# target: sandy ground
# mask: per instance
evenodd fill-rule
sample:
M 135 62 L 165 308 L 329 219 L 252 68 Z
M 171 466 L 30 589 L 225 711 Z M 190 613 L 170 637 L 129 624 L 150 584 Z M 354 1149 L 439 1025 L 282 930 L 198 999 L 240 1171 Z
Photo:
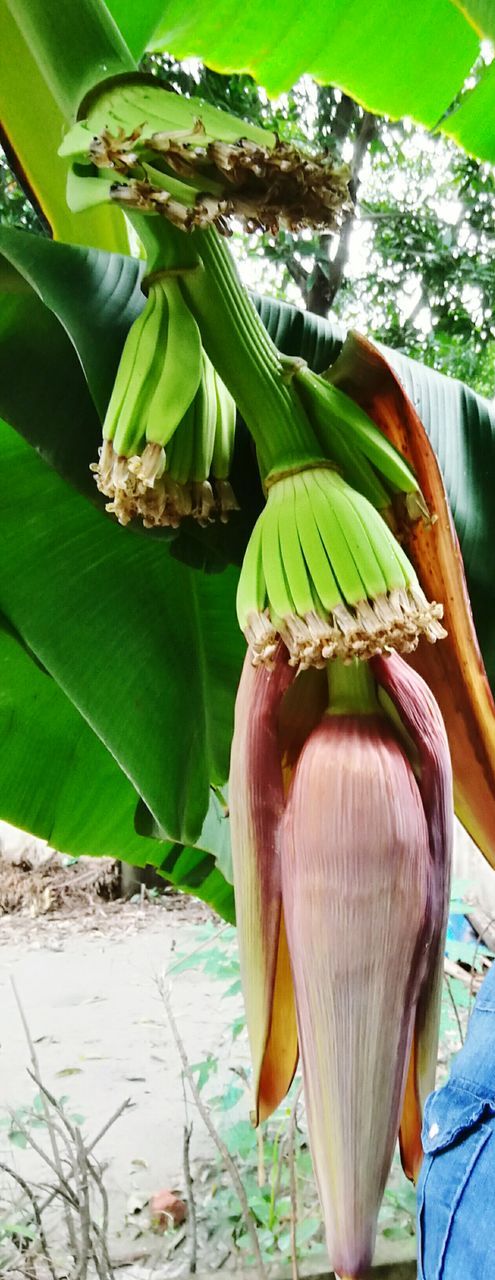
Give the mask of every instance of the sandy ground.
M 179 906 L 111 903 L 71 919 L 45 916 L 35 920 L 13 916 L 0 918 L 0 1112 L 32 1102 L 36 1089 L 27 1074 L 29 1053 L 11 985 L 13 978 L 35 1043 L 43 1079 L 56 1095 L 68 1094 L 71 1108 L 85 1117 L 85 1133 L 93 1136 L 127 1096 L 135 1105 L 121 1117 L 99 1147 L 100 1157 L 108 1161 L 107 1185 L 110 1191 L 113 1229 L 119 1231 L 133 1202 L 142 1203 L 159 1188 L 184 1187 L 182 1164 L 184 1102 L 178 1058 L 157 987 L 157 979 L 174 959 L 174 951 L 191 952 L 199 945 L 198 934 L 206 913 L 199 903 L 186 906 L 183 898 Z M 220 1054 L 226 1031 L 226 1015 L 218 983 L 195 970 L 172 975 L 172 1004 L 191 1062 L 197 1062 L 211 1051 Z M 14 1148 L 0 1127 L 0 1158 L 31 1176 L 33 1153 Z M 201 1119 L 189 1103 L 189 1118 L 193 1120 L 191 1159 L 204 1158 L 212 1149 Z M 241 1010 L 230 1000 L 228 1018 Z M 228 1078 L 228 1055 L 222 1077 Z

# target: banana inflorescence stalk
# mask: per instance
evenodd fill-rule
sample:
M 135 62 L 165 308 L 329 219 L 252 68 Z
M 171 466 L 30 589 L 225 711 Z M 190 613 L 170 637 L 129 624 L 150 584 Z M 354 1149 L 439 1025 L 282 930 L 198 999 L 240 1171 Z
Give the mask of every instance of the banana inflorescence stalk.
M 96 480 L 122 524 L 138 516 L 146 526 L 172 525 L 192 515 L 201 525 L 236 508 L 230 482 L 237 405 L 253 438 L 267 501 L 249 540 L 239 581 L 236 610 L 249 646 L 238 695 L 230 777 L 233 861 L 241 968 L 253 1065 L 253 1120 L 264 1119 L 283 1100 L 301 1052 L 312 1150 L 332 1261 L 344 1277 L 360 1277 L 372 1255 L 377 1213 L 399 1128 L 404 1169 L 416 1178 L 421 1156 L 420 1131 L 423 1098 L 433 1081 L 451 850 L 451 773 L 444 728 L 430 691 L 398 655 L 443 637 L 442 604 L 429 602 L 399 540 L 412 521 L 434 521 L 409 464 L 358 406 L 329 380 L 277 352 L 240 281 L 223 237 L 236 215 L 248 230 L 335 226 L 348 203 L 348 171 L 325 156 L 309 156 L 279 143 L 275 136 L 197 101 L 167 92 L 153 81 L 129 75 L 96 88 L 60 149 L 73 162 L 67 188 L 72 210 L 115 200 L 126 210 L 147 255 L 146 302 L 127 339 L 105 420 Z
M 441 604 L 429 603 L 395 535 L 404 520 L 430 517 L 410 467 L 351 399 L 297 361 L 287 361 L 273 346 L 239 280 L 218 230 L 224 230 L 230 213 L 244 213 L 247 226 L 255 224 L 253 208 L 261 210 L 257 225 L 269 225 L 276 213 L 290 227 L 324 224 L 332 229 L 348 198 L 347 177 L 326 158 L 283 154 L 274 136 L 198 101 L 183 99 L 153 83 L 126 77 L 96 91 L 85 107 L 86 115 L 66 137 L 61 150 L 75 162 L 69 191 L 74 202 L 95 201 L 95 182 L 103 199 L 116 197 L 125 201 L 148 254 L 149 290 L 146 306 L 129 334 L 103 429 L 104 444 L 96 471 L 98 485 L 109 498 L 108 508 L 124 523 L 141 516 L 145 525 L 176 525 L 191 514 L 203 525 L 217 514 L 224 520 L 236 504 L 228 479 L 234 439 L 236 402 L 254 438 L 268 501 L 249 542 L 239 586 L 238 616 L 256 662 L 270 661 L 280 636 L 295 667 L 322 666 L 330 657 L 365 658 L 394 649 L 409 653 L 423 634 L 431 643 L 443 635 Z

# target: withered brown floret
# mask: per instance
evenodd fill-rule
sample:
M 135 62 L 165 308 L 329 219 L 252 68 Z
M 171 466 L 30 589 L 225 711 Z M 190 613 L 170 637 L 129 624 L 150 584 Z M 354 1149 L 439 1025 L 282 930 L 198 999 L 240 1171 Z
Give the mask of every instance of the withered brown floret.
M 350 171 L 346 164 L 336 164 L 331 155 L 305 153 L 293 145 L 278 141 L 271 150 L 244 138 L 233 144 L 202 140 L 201 122 L 197 122 L 196 137 L 193 142 L 190 135 L 159 133 L 146 137 L 138 127 L 127 138 L 121 130 L 115 137 L 106 129 L 92 145 L 91 158 L 96 165 L 113 168 L 131 181 L 115 184 L 113 199 L 144 211 L 160 212 L 185 230 L 213 225 L 223 234 L 229 234 L 229 220 L 234 217 L 240 218 L 248 231 L 259 230 L 276 234 L 282 227 L 294 233 L 305 228 L 336 230 L 343 212 L 352 207 L 348 188 Z M 169 171 L 191 187 L 191 204 L 182 203 L 168 193 L 158 181 L 164 162 Z M 138 168 L 146 160 L 146 180 L 142 180 Z M 153 182 L 153 164 L 157 165 L 157 183 Z M 200 189 L 203 180 L 206 188 Z

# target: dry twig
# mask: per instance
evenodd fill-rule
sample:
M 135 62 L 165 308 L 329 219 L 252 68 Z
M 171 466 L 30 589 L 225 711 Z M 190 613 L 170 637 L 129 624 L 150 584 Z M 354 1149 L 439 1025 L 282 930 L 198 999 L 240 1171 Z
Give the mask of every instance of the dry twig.
M 52 1150 L 54 1170 L 62 1185 L 66 1185 L 63 1172 L 62 1162 L 50 1111 L 45 1096 L 41 1093 L 44 1116 Z M 11 978 L 11 985 L 26 1038 L 34 1074 L 39 1078 L 40 1072 L 39 1064 L 34 1044 L 24 1010 L 13 978 Z M 64 1209 L 67 1232 L 71 1251 L 75 1262 L 78 1262 L 78 1247 L 74 1222 L 69 1205 L 65 1202 Z M 30 1134 L 28 1136 L 31 1144 L 36 1151 L 35 1146 Z M 46 1152 L 44 1156 L 46 1162 Z
M 131 1100 L 128 1098 L 123 1101 L 105 1124 L 104 1124 L 90 1144 L 86 1148 L 88 1154 L 91 1154 L 96 1146 L 106 1134 L 110 1128 L 123 1113 L 126 1110 L 134 1105 Z M 51 1191 L 49 1195 L 40 1207 L 41 1213 L 46 1210 L 60 1192 L 56 1187 Z M 38 1078 L 32 1075 L 39 1088 L 43 1088 L 46 1095 L 50 1096 L 45 1086 L 42 1086 Z
M 159 979 L 158 986 L 164 1005 L 168 1020 L 182 1064 L 183 1070 L 198 1110 L 209 1133 L 223 1160 L 240 1203 L 242 1214 L 251 1243 L 256 1265 L 260 1280 L 267 1280 L 266 1271 L 261 1254 L 255 1221 L 250 1209 L 244 1187 L 237 1168 L 225 1144 L 218 1133 L 213 1123 L 208 1109 L 202 1099 L 191 1069 L 184 1044 L 177 1026 L 171 1006 L 170 996 L 163 980 Z
M 191 1136 L 192 1134 L 192 1124 L 184 1124 L 183 1135 L 183 1162 L 184 1174 L 187 1192 L 188 1212 L 188 1217 L 190 1228 L 191 1247 L 189 1269 L 191 1274 L 195 1274 L 197 1267 L 197 1219 L 189 1154 Z
M 456 1002 L 452 991 L 450 978 L 446 971 L 444 974 L 444 978 L 447 988 L 449 996 L 454 1012 L 457 1024 L 461 1045 L 464 1045 L 464 1035 Z
M 298 1107 L 301 1097 L 303 1086 L 301 1081 L 295 1096 L 290 1117 L 288 1135 L 288 1146 L 290 1189 L 291 1211 L 290 1233 L 291 1239 L 291 1258 L 292 1280 L 299 1280 L 297 1256 L 297 1222 L 298 1216 L 297 1189 L 296 1154 L 295 1145 Z
M 48 1267 L 52 1280 L 57 1280 L 57 1277 L 49 1249 L 42 1222 L 41 1213 L 34 1191 L 20 1174 L 4 1163 L 0 1163 L 0 1170 L 4 1172 L 14 1180 L 20 1187 L 24 1194 L 31 1204 L 38 1232 L 40 1245 Z
M 84 1141 L 79 1126 L 71 1121 L 63 1107 L 42 1081 L 38 1061 L 24 1011 L 14 984 L 12 986 L 26 1036 L 32 1064 L 28 1074 L 37 1087 L 51 1150 L 45 1150 L 33 1136 L 28 1126 L 15 1114 L 15 1125 L 28 1144 L 55 1177 L 48 1193 L 42 1203 L 27 1182 L 6 1165 L 0 1164 L 0 1168 L 14 1179 L 30 1202 L 37 1229 L 37 1241 L 42 1252 L 52 1280 L 59 1280 L 41 1216 L 57 1197 L 63 1204 L 69 1256 L 72 1255 L 74 1266 L 70 1273 L 71 1280 L 88 1280 L 89 1273 L 96 1274 L 99 1280 L 115 1280 L 108 1249 L 109 1206 L 101 1168 L 91 1155 L 96 1145 L 125 1110 L 133 1104 L 126 1098 L 87 1146 Z M 24 1259 L 26 1280 L 37 1275 L 34 1248 L 29 1244 Z M 101 1201 L 101 1224 L 95 1210 L 95 1192 Z M 69 1276 L 64 1266 L 64 1278 Z

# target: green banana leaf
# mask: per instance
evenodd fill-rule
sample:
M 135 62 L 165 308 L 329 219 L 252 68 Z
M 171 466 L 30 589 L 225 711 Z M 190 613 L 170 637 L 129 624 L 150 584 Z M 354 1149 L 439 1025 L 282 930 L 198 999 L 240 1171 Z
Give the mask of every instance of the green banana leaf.
M 192 844 L 199 840 L 209 801 L 209 782 L 222 784 L 227 777 L 234 695 L 244 647 L 234 620 L 236 574 L 233 570 L 211 577 L 185 568 L 170 557 L 166 544 L 131 537 L 79 495 L 7 425 L 0 426 L 1 465 L 10 478 L 0 519 L 0 555 L 3 571 L 0 587 L 0 609 L 109 749 L 170 839 Z
M 146 0 L 146 3 L 132 4 L 127 0 L 108 0 L 106 7 L 111 14 L 125 41 L 128 48 L 138 63 L 147 47 L 151 46 L 156 29 L 162 19 L 164 10 L 164 0 Z
M 28 297 L 32 291 L 56 317 L 71 340 L 81 364 L 90 393 L 102 419 L 108 402 L 124 340 L 130 326 L 144 305 L 144 297 L 139 288 L 144 266 L 140 261 L 123 255 L 57 243 L 33 234 L 7 227 L 0 227 L 0 253 L 4 261 L 0 268 L 0 292 L 17 297 Z
M 39 454 L 76 487 L 93 499 L 95 487 L 89 469 L 90 462 L 95 457 L 101 436 L 101 424 L 86 383 L 76 351 L 64 329 L 56 317 L 17 273 L 9 272 L 8 282 L 2 262 L 0 271 L 0 415 L 36 446 Z
M 491 163 L 495 162 L 495 63 L 484 68 L 475 90 L 465 95 L 456 110 L 448 117 L 443 126 L 443 131 L 464 150 L 475 158 Z
M 148 839 L 136 832 L 134 819 L 138 796 L 125 774 L 61 689 L 28 649 L 6 619 L 0 618 L 0 751 L 1 812 L 4 819 L 31 832 L 62 852 L 117 857 L 136 866 L 152 865 L 177 887 L 197 894 L 229 919 L 233 917 L 232 890 L 220 870 L 229 872 L 228 824 L 214 795 L 204 824 L 202 849 L 188 849 L 160 838 Z M 210 851 L 212 842 L 218 846 L 218 867 Z
M 259 0 L 240 10 L 234 0 L 220 0 L 207 7 L 202 0 L 193 0 L 185 7 L 181 0 L 168 0 L 148 48 L 169 52 L 179 59 L 196 55 L 219 72 L 249 72 L 274 96 L 288 90 L 303 73 L 310 73 L 317 81 L 337 86 L 371 111 L 397 118 L 407 115 L 429 128 L 445 128 L 445 121 L 480 51 L 480 33 L 493 36 L 493 6 L 486 0 L 429 0 L 427 5 L 406 0 L 332 0 L 322 5 L 313 0 L 303 6 L 286 0 L 274 0 L 268 8 Z M 475 87 L 465 94 L 466 109 L 458 135 L 462 145 L 473 154 L 486 156 L 495 148 L 495 126 L 493 114 L 482 115 L 482 88 Z M 124 21 L 124 0 L 119 0 L 120 20 Z M 450 126 L 456 115 L 450 119 L 446 131 L 455 133 Z
M 242 9 L 231 0 L 219 0 L 212 6 L 193 0 L 185 7 L 180 0 L 166 0 L 162 20 L 152 40 L 153 48 L 167 51 L 179 59 L 197 55 L 218 71 L 248 71 L 274 96 L 288 90 L 304 72 L 310 72 L 317 80 L 333 83 L 371 109 L 397 117 L 406 113 L 433 127 L 455 97 L 477 54 L 479 43 L 471 26 L 448 0 L 430 0 L 426 11 L 407 0 L 377 0 L 371 5 L 362 0 L 332 0 L 323 5 L 312 0 L 305 5 L 275 0 L 268 7 L 259 0 Z
M 128 241 L 124 219 L 118 210 L 108 207 L 84 213 L 75 218 L 68 208 L 65 196 L 67 165 L 57 154 L 63 132 L 71 118 L 53 92 L 45 73 L 35 35 L 29 23 L 29 10 L 34 21 L 35 9 L 28 6 L 28 23 L 23 22 L 22 4 L 15 20 L 12 3 L 0 0 L 0 115 L 2 139 L 16 159 L 23 181 L 56 237 L 69 242 L 100 245 L 112 250 L 128 251 Z M 57 27 L 47 4 L 42 7 L 50 30 L 54 56 L 62 73 L 68 76 L 71 67 L 84 66 L 79 32 L 75 29 L 73 12 L 70 40 L 66 31 L 60 30 L 57 46 Z M 89 64 L 96 78 L 101 78 L 102 62 L 89 57 Z M 73 49 L 73 59 L 67 59 Z M 119 60 L 115 68 L 122 69 Z
M 495 11 L 492 0 L 452 0 L 464 15 L 471 23 L 478 34 L 495 41 Z

